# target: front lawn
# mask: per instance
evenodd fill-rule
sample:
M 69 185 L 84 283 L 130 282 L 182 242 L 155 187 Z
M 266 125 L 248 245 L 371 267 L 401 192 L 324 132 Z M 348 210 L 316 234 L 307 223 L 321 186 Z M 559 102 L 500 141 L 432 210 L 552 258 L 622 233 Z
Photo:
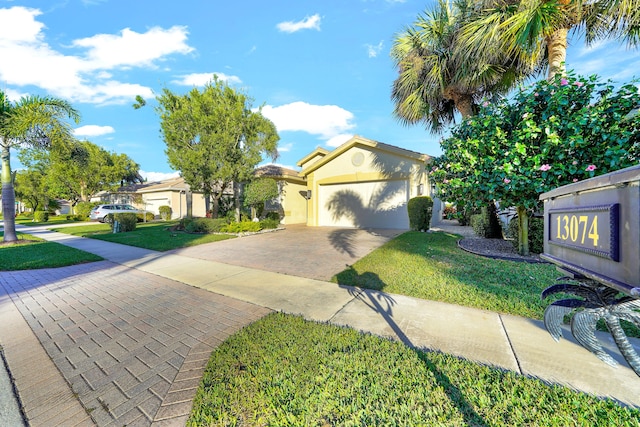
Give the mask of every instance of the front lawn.
M 93 223 L 84 226 L 80 226 L 60 228 L 52 228 L 51 230 L 78 236 L 98 239 L 138 247 L 159 251 L 165 251 L 185 247 L 192 246 L 224 240 L 236 237 L 235 235 L 221 234 L 208 234 L 188 233 L 181 231 L 175 231 L 171 229 L 178 221 L 168 221 L 165 222 L 138 223 L 134 231 L 119 233 L 112 233 L 109 224 Z
M 194 402 L 187 426 L 492 426 L 639 426 L 640 411 L 626 408 L 608 400 L 604 400 L 560 386 L 549 386 L 541 381 L 466 361 L 441 353 L 417 351 L 402 344 L 346 328 L 306 321 L 299 317 L 274 313 L 252 324 L 228 339 L 212 353 Z
M 397 237 L 358 261 L 354 265 L 335 276 L 332 281 L 342 284 L 356 286 L 425 299 L 472 307 L 538 319 L 542 319 L 544 310 L 548 303 L 543 302 L 540 297 L 542 291 L 553 283 L 559 274 L 551 264 L 532 264 L 491 259 L 467 253 L 457 247 L 459 236 L 441 232 L 430 233 L 408 232 Z
M 34 222 L 33 217 L 21 215 L 15 218 L 16 224 L 27 226 L 52 226 L 60 224 L 81 223 L 85 221 L 79 221 L 72 219 L 67 219 L 67 215 L 50 215 L 47 222 Z
M 8 271 L 60 267 L 89 262 L 99 261 L 104 259 L 96 255 L 53 242 L 48 242 L 33 236 L 26 234 L 18 233 L 19 242 L 8 244 L 0 243 L 0 271 Z M 4 235 L 0 232 L 0 237 Z

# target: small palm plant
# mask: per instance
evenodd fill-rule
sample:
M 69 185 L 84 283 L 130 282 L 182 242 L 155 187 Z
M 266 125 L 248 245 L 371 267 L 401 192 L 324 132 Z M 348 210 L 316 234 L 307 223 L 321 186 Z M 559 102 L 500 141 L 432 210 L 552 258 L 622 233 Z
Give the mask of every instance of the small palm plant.
M 625 320 L 640 328 L 640 299 L 623 294 L 618 290 L 589 279 L 584 278 L 580 280 L 567 277 L 563 277 L 558 279 L 556 284 L 544 290 L 542 294 L 543 299 L 555 294 L 570 294 L 580 297 L 563 299 L 551 303 L 546 309 L 544 315 L 544 323 L 546 328 L 555 340 L 559 341 L 562 335 L 561 326 L 566 315 L 573 313 L 570 324 L 572 334 L 581 345 L 592 352 L 600 359 L 612 366 L 618 365 L 616 361 L 603 348 L 595 334 L 598 321 L 602 319 L 612 336 L 622 355 L 636 374 L 640 377 L 640 357 L 634 349 L 621 325 L 620 320 Z

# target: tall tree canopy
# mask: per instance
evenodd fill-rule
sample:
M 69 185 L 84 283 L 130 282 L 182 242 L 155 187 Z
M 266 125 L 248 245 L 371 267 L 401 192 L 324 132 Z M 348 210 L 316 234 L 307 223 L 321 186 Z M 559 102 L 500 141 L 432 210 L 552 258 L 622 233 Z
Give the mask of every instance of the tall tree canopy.
M 392 86 L 392 98 L 395 104 L 394 115 L 406 124 L 424 123 L 432 132 L 439 132 L 445 126 L 453 123 L 457 111 L 465 118 L 474 114 L 479 100 L 505 93 L 519 81 L 536 72 L 539 58 L 506 55 L 495 50 L 485 50 L 479 55 L 470 55 L 461 39 L 461 28 L 476 16 L 475 0 L 439 0 L 434 9 L 421 14 L 412 25 L 396 36 L 391 53 L 399 74 Z
M 602 82 L 595 76 L 578 78 L 569 71 L 565 77 L 556 76 L 552 82 L 544 80 L 529 88 L 520 90 L 511 101 L 504 99 L 500 102 L 486 105 L 476 116 L 463 122 L 452 131 L 452 135 L 442 141 L 443 155 L 436 159 L 432 176 L 438 184 L 443 199 L 478 205 L 484 204 L 484 200 L 499 200 L 503 206 L 516 206 L 521 227 L 520 250 L 522 254 L 528 253 L 526 233 L 527 212 L 539 210 L 538 195 L 560 186 L 636 164 L 640 158 L 640 116 L 635 111 L 640 105 L 640 94 L 635 84 L 625 84 L 617 90 L 611 82 Z
M 482 58 L 486 52 L 500 52 L 509 57 L 520 57 L 524 62 L 529 58 L 547 57 L 549 66 L 548 78 L 552 79 L 555 74 L 564 72 L 568 39 L 570 33 L 583 33 L 587 44 L 604 39 L 620 39 L 635 47 L 640 39 L 640 0 L 483 0 L 475 2 L 476 17 L 465 24 L 461 31 L 462 37 L 471 58 Z
M 260 109 L 252 110 L 252 99 L 215 77 L 201 91 L 195 88 L 185 95 L 177 95 L 165 88 L 157 100 L 159 104 L 157 109 L 161 122 L 161 131 L 167 147 L 166 152 L 170 165 L 180 172 L 193 191 L 203 191 L 208 209 L 209 200 L 213 195 L 214 205 L 214 215 L 217 215 L 217 205 L 224 191 L 233 183 L 241 183 L 251 179 L 254 169 L 261 162 L 264 153 L 275 160 L 277 156 L 277 144 L 279 137 L 273 123 L 262 115 Z M 237 184 L 234 188 L 236 203 L 236 216 L 239 216 L 239 197 Z
M 51 197 L 62 198 L 71 201 L 73 205 L 80 201 L 89 201 L 90 197 L 100 191 L 115 190 L 123 185 L 144 182 L 139 173 L 139 165 L 126 155 L 108 151 L 97 145 L 88 141 L 78 141 L 74 140 L 66 145 L 63 149 L 47 151 L 37 150 L 22 151 L 19 156 L 22 163 L 30 169 L 41 170 L 46 169 L 46 186 Z
M 10 152 L 11 148 L 33 147 L 47 149 L 65 144 L 72 139 L 70 126 L 67 120 L 71 119 L 77 123 L 80 118 L 79 114 L 68 102 L 56 98 L 35 96 L 24 97 L 14 103 L 9 100 L 4 91 L 0 91 L 0 153 L 2 169 L 1 173 L 2 191 L 2 209 L 4 220 L 4 242 L 12 242 L 17 240 L 15 228 L 15 203 L 14 178 L 11 170 L 10 159 Z

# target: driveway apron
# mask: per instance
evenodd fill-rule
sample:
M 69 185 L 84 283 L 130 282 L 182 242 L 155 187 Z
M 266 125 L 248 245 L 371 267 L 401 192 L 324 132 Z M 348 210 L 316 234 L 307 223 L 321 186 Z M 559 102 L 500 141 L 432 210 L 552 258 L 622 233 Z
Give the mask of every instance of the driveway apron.
M 267 314 L 271 310 L 106 261 L 63 268 L 1 273 L 0 278 L 0 321 L 11 322 L 11 331 L 0 327 L 0 340 L 4 346 L 15 346 L 6 354 L 23 361 L 12 365 L 31 367 L 26 372 L 14 372 L 27 387 L 20 390 L 20 398 L 30 425 L 86 425 L 115 426 L 184 425 L 190 411 L 193 397 L 212 350 L 234 332 Z M 38 364 L 24 362 L 38 357 L 38 341 L 47 353 Z M 68 388 L 63 382 L 70 384 L 73 394 L 69 400 L 62 395 Z M 46 364 L 52 361 L 64 380 L 60 378 L 55 369 L 47 369 Z
M 287 225 L 285 229 L 181 249 L 170 251 L 175 254 L 273 272 L 319 280 L 327 281 L 372 251 L 406 230 L 386 229 L 369 230 L 349 228 L 323 227 L 308 227 L 304 225 Z

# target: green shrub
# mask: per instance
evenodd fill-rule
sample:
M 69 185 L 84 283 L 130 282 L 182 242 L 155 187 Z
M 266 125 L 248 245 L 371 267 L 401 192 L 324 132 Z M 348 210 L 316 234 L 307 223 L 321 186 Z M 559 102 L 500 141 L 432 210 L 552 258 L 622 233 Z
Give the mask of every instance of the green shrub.
M 273 211 L 271 211 L 266 213 L 265 218 L 268 220 L 274 220 L 279 222 L 281 219 L 279 212 Z
M 66 219 L 70 221 L 84 221 L 82 220 L 86 218 L 84 218 L 80 215 L 77 214 L 73 215 L 66 215 Z
M 47 222 L 49 219 L 49 212 L 45 211 L 35 211 L 33 217 L 34 221 L 37 222 Z
M 496 214 L 495 204 L 491 203 L 488 207 L 483 207 L 479 214 L 470 215 L 470 224 L 476 234 L 481 237 L 486 238 L 502 238 L 502 230 L 499 219 Z
M 167 205 L 164 205 L 159 207 L 159 214 L 161 218 L 165 221 L 170 220 L 172 215 L 172 211 L 171 207 Z
M 140 213 L 136 214 L 137 220 L 138 222 L 142 222 L 147 221 L 147 222 L 151 221 L 155 219 L 155 215 L 151 212 L 147 212 L 143 213 Z M 145 217 L 146 215 L 146 219 Z
M 529 217 L 529 224 L 528 236 L 529 244 L 529 249 L 531 253 L 536 253 L 538 254 L 543 252 L 544 228 L 544 219 L 537 217 Z M 518 226 L 518 218 L 516 217 L 512 218 L 507 227 L 506 236 L 512 239 L 512 244 L 517 251 L 519 245 Z
M 186 231 L 192 233 L 204 233 L 221 232 L 223 227 L 227 225 L 227 220 L 224 218 L 219 218 L 215 219 L 211 218 L 183 218 L 180 223 L 180 227 Z
M 262 229 L 274 229 L 278 228 L 279 224 L 279 220 L 275 219 L 271 219 L 267 218 L 268 219 L 261 220 L 260 222 Z
M 257 232 L 262 229 L 261 222 L 245 221 L 239 222 L 233 222 L 223 227 L 221 231 L 229 233 Z
M 100 204 L 100 202 L 78 202 L 74 208 L 74 213 L 82 218 L 87 218 L 89 215 L 92 209 Z
M 433 202 L 429 196 L 418 196 L 420 197 L 415 197 L 409 200 L 408 205 L 408 211 L 410 227 L 412 230 L 421 231 L 425 231 L 429 229 L 432 212 Z
M 133 213 L 117 213 L 108 215 L 113 215 L 113 220 L 111 223 L 112 232 L 114 229 L 116 221 L 119 227 L 118 232 L 126 232 L 135 230 L 138 221 L 137 214 Z

